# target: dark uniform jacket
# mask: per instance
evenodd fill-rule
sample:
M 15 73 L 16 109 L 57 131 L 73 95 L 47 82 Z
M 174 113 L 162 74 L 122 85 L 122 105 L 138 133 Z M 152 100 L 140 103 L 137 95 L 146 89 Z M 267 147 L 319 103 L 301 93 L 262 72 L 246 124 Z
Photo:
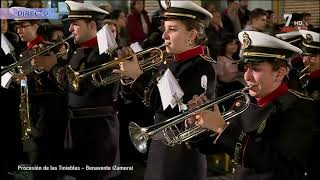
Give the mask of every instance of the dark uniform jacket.
M 320 99 L 320 70 L 319 70 L 312 72 L 310 75 L 308 83 L 306 87 L 306 90 L 309 96 L 314 99 L 319 101 Z
M 74 91 L 71 87 L 71 83 L 67 76 L 69 70 L 68 66 L 64 66 L 60 64 L 56 64 L 51 70 L 51 75 L 56 81 L 60 87 L 68 91 L 68 105 L 70 113 L 70 120 L 68 124 L 67 135 L 65 141 L 65 146 L 71 149 L 72 154 L 70 164 L 86 168 L 85 165 L 104 166 L 112 166 L 119 155 L 119 141 L 119 124 L 116 113 L 113 107 L 114 99 L 113 93 L 115 85 L 99 86 L 101 87 L 95 86 L 90 75 L 82 80 L 81 79 L 79 91 Z M 99 55 L 99 50 L 97 44 L 97 39 L 96 37 L 82 44 L 81 43 L 81 48 L 76 49 L 68 64 L 74 69 L 72 70 L 79 71 L 105 63 L 108 61 L 112 60 L 110 56 L 106 54 Z M 101 176 L 109 171 L 80 171 L 79 173 L 84 173 L 83 176 L 93 180 L 93 176 Z
M 208 88 L 206 93 L 207 97 L 212 98 L 214 94 L 216 78 L 215 72 L 210 62 L 198 51 L 204 47 L 200 46 L 197 48 L 184 52 L 180 60 L 179 56 L 167 66 L 161 67 L 158 73 L 161 72 L 160 74 L 156 74 L 150 82 L 150 72 L 143 73 L 132 85 L 133 90 L 143 97 L 145 103 L 150 105 L 155 111 L 154 124 L 161 122 L 181 113 L 178 111 L 178 107 L 173 108 L 169 107 L 165 110 L 163 110 L 156 81 L 165 70 L 169 68 L 177 80 L 184 93 L 183 101 L 186 105 L 193 95 L 205 93 L 205 91 L 201 86 L 201 77 L 205 75 L 208 80 L 207 86 Z M 207 168 L 206 161 L 206 157 L 196 149 L 188 149 L 184 144 L 180 145 L 175 145 L 174 147 L 166 146 L 163 142 L 152 140 L 149 151 L 147 168 L 145 174 L 145 180 L 170 180 L 174 179 L 195 180 L 202 180 L 206 179 Z
M 61 91 L 54 83 L 47 72 L 37 73 L 31 67 L 31 62 L 28 61 L 22 65 L 22 69 L 27 77 L 28 89 L 30 108 L 30 115 L 32 126 L 32 139 L 24 141 L 24 151 L 29 152 L 31 163 L 38 163 L 36 164 L 47 163 L 58 164 L 62 155 L 60 154 L 63 150 L 63 144 L 64 132 L 67 116 L 67 108 L 66 94 Z M 34 53 L 33 48 L 44 42 L 44 38 L 42 36 L 38 35 L 35 39 L 27 43 L 27 48 L 20 55 L 19 61 L 27 58 Z M 30 153 L 36 152 L 35 156 L 30 154 Z
M 220 144 L 226 147 L 227 151 L 234 159 L 236 163 L 236 169 L 234 175 L 234 179 L 239 180 L 300 180 L 306 178 L 304 173 L 308 171 L 307 164 L 307 159 L 311 152 L 312 140 L 312 128 L 316 119 L 315 109 L 313 109 L 313 102 L 311 99 L 301 95 L 291 90 L 288 91 L 286 84 L 282 84 L 279 88 L 272 93 L 266 98 L 263 104 L 259 103 L 260 107 L 252 103 L 247 110 L 238 117 L 233 119 L 216 140 L 216 144 Z
M 22 153 L 21 130 L 21 123 L 19 115 L 19 107 L 20 97 L 18 87 L 15 83 L 9 82 L 9 87 L 4 87 L 0 86 L 1 112 L 2 127 L 1 136 L 6 138 L 3 139 L 3 143 L 2 145 L 4 153 L 2 153 L 1 159 L 0 166 L 3 167 L 1 173 L 2 177 L 8 177 L 3 179 L 9 179 L 11 175 L 8 174 L 8 172 L 16 170 L 17 165 L 21 162 L 22 157 L 23 153 Z M 15 53 L 17 49 L 14 50 L 10 53 L 6 55 L 3 49 L 1 47 L 0 52 L 0 66 L 5 67 L 15 62 Z M 8 36 L 8 34 L 13 35 L 13 33 L 6 33 L 4 34 L 11 44 L 16 48 L 15 44 L 12 41 L 13 37 Z M 14 35 L 15 38 L 18 35 Z
M 306 92 L 309 96 L 315 100 L 315 108 L 317 109 L 318 115 L 317 120 L 315 124 L 313 132 L 314 138 L 316 140 L 320 139 L 320 113 L 318 109 L 319 109 L 320 105 L 320 70 L 318 70 L 311 73 L 309 79 L 307 86 L 305 88 Z M 313 163 L 311 166 L 312 170 L 311 171 L 312 179 L 320 179 L 320 164 L 317 162 L 320 162 L 320 156 L 318 152 L 320 152 L 320 145 L 317 141 L 313 141 L 313 152 L 311 157 L 310 157 Z

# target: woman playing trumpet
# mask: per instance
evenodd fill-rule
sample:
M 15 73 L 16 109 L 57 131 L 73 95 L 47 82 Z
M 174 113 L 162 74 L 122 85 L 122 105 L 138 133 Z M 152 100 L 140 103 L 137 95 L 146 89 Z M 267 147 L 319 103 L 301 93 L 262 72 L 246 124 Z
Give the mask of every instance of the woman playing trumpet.
M 166 61 L 157 72 L 146 71 L 142 73 L 135 55 L 132 61 L 126 61 L 120 64 L 120 73 L 135 80 L 132 86 L 133 90 L 143 97 L 146 104 L 153 108 L 155 115 L 154 123 L 158 123 L 170 118 L 180 113 L 177 106 L 173 108 L 169 107 L 165 109 L 162 107 L 161 100 L 157 86 L 158 81 L 163 73 L 169 69 L 177 80 L 184 94 L 182 99 L 183 103 L 187 103 L 191 99 L 194 94 L 205 94 L 211 99 L 214 95 L 216 79 L 215 72 L 211 64 L 213 60 L 205 56 L 205 48 L 203 45 L 205 38 L 203 21 L 207 18 L 212 18 L 212 14 L 191 1 L 161 1 L 161 4 L 166 11 L 163 17 L 165 30 L 162 37 L 165 41 L 166 47 L 166 52 L 173 56 L 173 61 Z M 189 149 L 183 144 L 172 147 L 167 146 L 161 142 L 153 140 L 152 139 L 149 152 L 147 168 L 145 174 L 145 180 L 152 180 L 177 179 L 200 180 L 206 179 L 206 157 L 200 153 L 197 149 Z M 201 85 L 201 79 L 203 76 L 207 76 L 206 90 Z M 127 49 L 124 49 L 127 54 L 131 52 Z
M 241 180 L 254 180 L 258 179 L 263 180 L 279 179 L 286 180 L 300 180 L 305 178 L 316 179 L 311 173 L 310 161 L 312 146 L 312 142 L 316 141 L 312 136 L 313 124 L 317 118 L 311 99 L 288 89 L 286 77 L 290 66 L 288 59 L 295 53 L 303 53 L 300 49 L 293 46 L 283 41 L 259 32 L 249 31 L 239 32 L 239 38 L 245 48 L 243 54 L 243 61 L 245 69 L 244 78 L 247 84 L 251 86 L 248 93 L 258 102 L 254 104 L 238 118 L 226 123 L 223 119 L 217 107 L 212 111 L 206 110 L 195 116 L 197 120 L 196 125 L 209 129 L 219 134 L 213 143 L 220 145 L 226 148 L 226 152 L 233 157 L 237 166 L 234 175 L 234 179 Z M 193 101 L 197 101 L 199 98 L 195 97 Z M 319 162 L 313 159 L 314 162 Z

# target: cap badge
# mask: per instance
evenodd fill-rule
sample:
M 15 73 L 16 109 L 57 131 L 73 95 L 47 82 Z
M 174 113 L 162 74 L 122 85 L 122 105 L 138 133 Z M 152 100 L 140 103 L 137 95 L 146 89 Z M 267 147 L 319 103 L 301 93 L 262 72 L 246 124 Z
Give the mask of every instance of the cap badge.
M 248 34 L 246 33 L 244 33 L 243 36 L 243 44 L 244 48 L 248 48 L 251 44 L 251 40 Z
M 171 7 L 171 1 L 169 0 L 165 0 L 165 3 L 168 9 L 169 8 Z
M 306 34 L 306 39 L 307 43 L 309 43 L 310 44 L 313 40 L 312 36 L 310 35 L 312 34 Z

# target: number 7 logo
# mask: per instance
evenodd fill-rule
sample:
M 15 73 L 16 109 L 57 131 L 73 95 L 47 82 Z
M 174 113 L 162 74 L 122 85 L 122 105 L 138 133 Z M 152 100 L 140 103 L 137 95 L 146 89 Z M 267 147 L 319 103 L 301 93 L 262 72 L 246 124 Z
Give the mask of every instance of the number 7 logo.
M 292 18 L 292 14 L 284 14 L 284 19 L 286 19 L 286 23 L 285 26 L 289 26 L 290 23 Z

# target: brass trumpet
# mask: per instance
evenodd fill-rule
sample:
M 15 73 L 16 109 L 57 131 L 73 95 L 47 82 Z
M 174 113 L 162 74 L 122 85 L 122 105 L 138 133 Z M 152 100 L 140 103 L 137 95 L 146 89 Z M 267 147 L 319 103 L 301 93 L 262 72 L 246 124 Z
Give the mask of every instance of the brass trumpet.
M 111 84 L 123 78 L 120 74 L 114 73 L 110 74 L 105 77 L 102 76 L 102 71 L 106 72 L 110 72 L 115 69 L 119 68 L 119 63 L 128 60 L 132 58 L 132 56 L 128 57 L 114 60 L 94 67 L 79 71 L 75 71 L 69 64 L 69 68 L 67 72 L 68 81 L 70 82 L 71 86 L 74 91 L 79 91 L 80 88 L 79 85 L 82 80 L 87 77 L 91 77 L 93 84 L 97 86 L 102 86 L 106 85 Z M 165 43 L 163 45 L 156 47 L 151 48 L 140 52 L 136 54 L 138 58 L 139 65 L 144 72 L 155 67 L 159 65 L 163 62 L 165 57 L 163 47 L 165 47 Z M 149 52 L 150 54 L 146 59 L 145 57 Z
M 1 69 L 1 76 L 10 71 L 18 67 L 19 66 L 25 65 L 33 67 L 31 65 L 31 60 L 35 57 L 44 54 L 48 52 L 52 49 L 62 44 L 65 44 L 66 46 L 66 53 L 60 54 L 57 55 L 57 58 L 64 56 L 68 52 L 70 48 L 69 43 L 67 43 L 68 40 L 75 37 L 75 34 L 71 34 L 70 36 L 65 39 L 64 39 L 60 42 L 53 44 L 47 47 L 46 47 L 38 52 L 34 53 L 31 55 L 25 58 L 7 66 L 5 68 Z M 26 72 L 23 68 L 24 73 L 27 73 L 37 69 L 27 70 L 29 72 Z
M 249 107 L 250 101 L 249 95 L 245 91 L 249 89 L 250 85 L 240 90 L 232 92 L 215 100 L 210 101 L 201 105 L 194 109 L 183 113 L 173 117 L 167 120 L 151 126 L 147 127 L 141 127 L 134 122 L 130 122 L 129 127 L 129 132 L 131 140 L 134 145 L 139 152 L 144 153 L 147 151 L 147 141 L 157 134 L 162 131 L 164 137 L 163 141 L 166 145 L 173 146 L 177 144 L 180 144 L 187 141 L 192 138 L 208 130 L 203 128 L 196 126 L 189 128 L 184 131 L 180 132 L 177 125 L 183 122 L 187 119 L 194 116 L 200 112 L 204 110 L 210 110 L 217 104 L 227 100 L 233 97 L 244 96 L 245 100 L 245 105 L 241 108 L 236 111 L 234 110 L 229 111 L 223 114 L 224 121 L 227 121 L 232 118 L 242 113 Z

